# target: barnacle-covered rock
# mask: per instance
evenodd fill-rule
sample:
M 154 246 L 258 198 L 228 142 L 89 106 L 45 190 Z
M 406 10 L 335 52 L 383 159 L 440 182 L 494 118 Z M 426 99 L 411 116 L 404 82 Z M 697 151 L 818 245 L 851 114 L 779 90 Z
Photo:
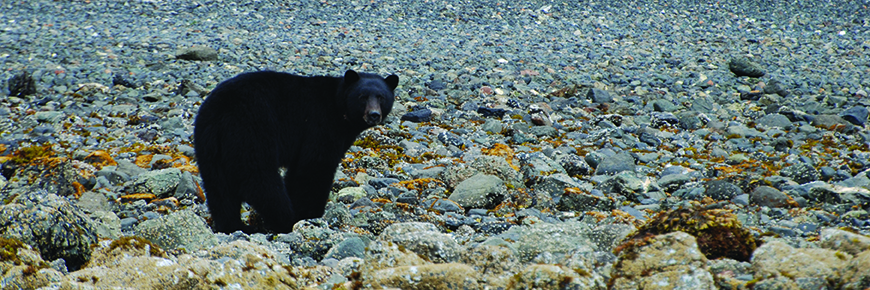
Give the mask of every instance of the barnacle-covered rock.
M 748 261 L 757 245 L 755 238 L 749 230 L 743 227 L 736 215 L 727 210 L 721 209 L 714 209 L 692 208 L 666 211 L 661 213 L 639 228 L 637 232 L 615 250 L 617 253 L 621 251 L 646 244 L 649 239 L 655 236 L 678 231 L 685 232 L 695 237 L 699 248 L 709 260 L 724 257 L 740 261 Z
M 97 234 L 92 220 L 76 206 L 60 196 L 39 190 L 19 195 L 8 204 L 0 206 L 0 236 L 17 239 L 39 250 L 42 257 L 48 260 L 63 258 L 66 262 L 67 267 L 72 270 L 77 269 L 90 258 L 91 252 L 90 245 L 97 242 Z

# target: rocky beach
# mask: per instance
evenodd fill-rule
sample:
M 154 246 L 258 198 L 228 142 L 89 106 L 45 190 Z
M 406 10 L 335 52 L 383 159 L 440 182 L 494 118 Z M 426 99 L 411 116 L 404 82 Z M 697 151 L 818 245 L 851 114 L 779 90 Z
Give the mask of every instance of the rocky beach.
M 870 289 L 870 94 L 870 1 L 520 1 L 301 1 L 35 0 L 0 2 L 0 242 L 0 289 Z M 381 125 L 362 132 L 337 169 L 325 216 L 296 223 L 291 233 L 213 233 L 193 147 L 194 117 L 206 96 L 219 82 L 243 72 L 271 70 L 309 76 L 341 76 L 347 69 L 400 77 L 392 112 Z M 241 215 L 255 226 L 260 220 L 248 206 Z

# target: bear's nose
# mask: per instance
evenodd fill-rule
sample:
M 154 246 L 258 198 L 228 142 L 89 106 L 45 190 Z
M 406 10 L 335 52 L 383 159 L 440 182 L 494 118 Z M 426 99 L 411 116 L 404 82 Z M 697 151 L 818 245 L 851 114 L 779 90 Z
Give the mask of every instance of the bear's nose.
M 379 111 L 373 110 L 368 113 L 369 119 L 370 120 L 375 121 L 379 121 L 381 117 L 381 113 Z

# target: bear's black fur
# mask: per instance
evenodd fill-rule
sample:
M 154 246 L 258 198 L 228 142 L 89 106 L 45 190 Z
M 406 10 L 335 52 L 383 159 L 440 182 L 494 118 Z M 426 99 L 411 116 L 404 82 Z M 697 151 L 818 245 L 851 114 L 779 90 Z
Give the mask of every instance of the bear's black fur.
M 196 157 L 215 231 L 228 233 L 240 230 L 251 232 L 256 230 L 240 221 L 241 202 L 246 202 L 254 208 L 264 223 L 265 229 L 276 232 L 290 232 L 297 220 L 322 217 L 332 184 L 335 171 L 345 153 L 363 130 L 381 123 L 391 110 L 398 78 L 395 74 L 384 78 L 373 74 L 359 73 L 348 70 L 343 77 L 314 76 L 307 77 L 278 72 L 265 71 L 240 74 L 219 84 L 204 101 L 195 120 L 194 136 Z M 278 171 L 285 169 L 283 178 Z

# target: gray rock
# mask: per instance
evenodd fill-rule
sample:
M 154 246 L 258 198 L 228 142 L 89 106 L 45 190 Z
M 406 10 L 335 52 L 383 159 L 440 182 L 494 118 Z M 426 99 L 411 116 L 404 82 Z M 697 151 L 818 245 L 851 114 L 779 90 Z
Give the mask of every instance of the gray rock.
M 193 46 L 193 47 L 181 49 L 177 51 L 175 57 L 178 59 L 197 61 L 214 61 L 218 60 L 218 52 L 214 49 L 209 47 L 201 46 Z
M 851 123 L 838 115 L 826 114 L 822 114 L 815 116 L 811 123 L 813 126 L 820 127 L 827 129 L 835 129 L 839 126 L 853 125 Z
M 168 197 L 172 192 L 173 194 L 181 181 L 182 172 L 177 168 L 167 168 L 162 170 L 148 171 L 139 175 L 135 182 L 134 189 L 138 192 L 151 193 L 156 195 L 159 197 Z
M 405 114 L 401 116 L 401 121 L 408 121 L 416 123 L 427 122 L 431 121 L 432 115 L 432 111 L 427 108 L 419 108 Z
M 502 180 L 496 176 L 479 173 L 461 182 L 447 199 L 457 202 L 461 206 L 465 208 L 493 208 L 504 200 L 507 190 Z
M 737 76 L 759 77 L 763 76 L 765 72 L 761 66 L 746 57 L 734 57 L 729 62 L 729 70 Z
M 533 188 L 534 189 L 547 193 L 552 199 L 557 200 L 564 194 L 566 188 L 578 188 L 582 186 L 566 174 L 562 173 L 558 173 L 542 177 L 542 181 L 534 185 Z
M 121 221 L 119 217 L 114 213 L 110 211 L 97 211 L 90 215 L 94 222 L 96 233 L 100 238 L 107 239 L 116 239 L 121 237 Z
M 339 203 L 329 202 L 326 206 L 322 219 L 327 222 L 330 226 L 337 227 L 341 227 L 345 225 L 350 225 L 353 221 L 353 216 L 347 206 L 343 204 Z
M 567 190 L 558 201 L 557 205 L 557 209 L 564 211 L 610 211 L 616 208 L 614 203 L 614 199 L 601 195 L 595 195 L 583 191 Z
M 136 234 L 150 241 L 163 249 L 170 250 L 184 249 L 189 252 L 210 248 L 217 244 L 217 240 L 203 218 L 195 214 L 190 210 L 180 210 L 157 219 L 147 220 L 140 223 L 135 227 Z
M 759 125 L 770 128 L 775 127 L 790 130 L 793 128 L 793 124 L 791 120 L 787 117 L 781 114 L 775 113 L 767 114 L 756 120 L 755 122 Z
M 693 130 L 702 128 L 709 119 L 704 115 L 694 111 L 686 111 L 676 114 L 679 121 L 679 126 L 684 129 Z
M 415 222 L 408 222 L 406 223 L 399 223 L 388 226 L 379 237 L 380 239 L 400 245 L 411 251 L 412 251 L 437 263 L 453 262 L 459 259 L 463 248 L 449 235 L 439 232 L 435 226 L 429 223 Z
M 537 137 L 557 137 L 558 135 L 558 131 L 554 128 L 551 126 L 534 126 L 529 129 L 529 132 Z
M 777 289 L 822 289 L 829 288 L 828 281 L 837 281 L 838 270 L 845 267 L 851 255 L 840 252 L 839 254 L 834 250 L 819 248 L 796 248 L 778 240 L 765 243 L 754 251 L 751 260 L 752 267 L 755 271 L 754 278 L 760 282 L 770 279 L 775 279 L 779 277 L 787 277 L 788 281 L 793 283 L 793 287 Z
M 680 120 L 674 114 L 667 112 L 652 112 L 650 115 L 650 126 L 654 128 L 658 128 L 666 126 L 670 126 L 679 124 Z
M 443 214 L 449 212 L 460 213 L 464 212 L 462 207 L 461 207 L 455 202 L 448 199 L 438 199 L 431 202 L 430 204 L 428 201 L 426 207 L 437 211 L 438 213 Z
M 806 163 L 801 162 L 781 169 L 779 173 L 782 177 L 787 177 L 800 184 L 803 184 L 819 180 L 820 175 L 818 171 L 812 166 Z
M 51 124 L 55 123 L 59 121 L 64 118 L 64 113 L 60 111 L 41 111 L 34 113 L 34 115 L 39 122 L 47 123 L 51 123 Z
M 592 102 L 601 104 L 602 103 L 609 103 L 613 102 L 613 98 L 612 97 L 607 91 L 595 88 L 593 88 L 588 91 L 586 98 L 592 100 Z
M 847 109 L 840 114 L 841 117 L 847 121 L 857 126 L 861 126 L 863 127 L 868 118 L 868 109 L 863 106 L 854 106 Z
M 324 257 L 324 259 L 332 258 L 339 260 L 349 257 L 365 258 L 365 242 L 361 238 L 357 237 L 351 237 L 340 242 L 329 250 Z
M 480 128 L 486 132 L 493 134 L 499 134 L 501 133 L 503 129 L 503 125 L 501 121 L 499 120 L 491 119 L 487 119 L 487 121 Z
M 524 179 L 529 180 L 540 180 L 543 176 L 558 173 L 566 173 L 564 168 L 556 162 L 540 152 L 536 152 L 534 153 L 521 153 L 516 156 L 520 162 L 520 169 L 523 174 Z
M 414 157 L 418 157 L 424 152 L 428 151 L 428 148 L 419 143 L 406 140 L 399 141 L 399 146 L 404 149 L 404 154 L 408 156 Z
M 194 179 L 193 175 L 187 171 L 183 171 L 180 178 L 178 183 L 172 196 L 179 200 L 196 200 L 198 197 L 198 191 L 197 184 Z
M 595 175 L 611 174 L 615 174 L 621 172 L 634 172 L 635 168 L 635 158 L 628 153 L 623 152 L 612 156 L 606 157 L 600 162 L 596 168 Z
M 399 182 L 399 180 L 394 178 L 375 178 L 368 181 L 369 185 L 370 185 L 377 189 L 385 188 L 391 185 Z
M 626 196 L 630 200 L 637 202 L 645 198 L 646 193 L 657 188 L 648 182 L 645 182 L 630 172 L 622 172 L 606 179 L 595 186 L 595 188 L 603 192 Z
M 106 166 L 94 173 L 96 176 L 100 176 L 104 177 L 113 184 L 117 184 L 125 182 L 131 179 L 129 175 L 121 171 L 117 170 L 115 166 Z
M 691 181 L 693 179 L 689 175 L 685 174 L 671 174 L 660 177 L 657 182 L 660 187 L 664 190 L 668 192 L 672 192 L 680 188 L 685 184 Z
M 568 175 L 590 175 L 593 171 L 592 167 L 582 158 L 574 154 L 565 154 L 557 158 L 560 165 L 565 170 Z
M 562 257 L 576 251 L 583 251 L 590 252 L 595 250 L 595 243 L 586 236 L 592 231 L 587 224 L 573 221 L 558 224 L 539 223 L 523 226 L 516 226 L 512 227 L 496 237 L 506 240 L 513 241 L 520 259 L 524 262 L 530 261 L 539 255 L 546 252 L 558 257 Z
M 473 160 L 470 167 L 481 173 L 495 175 L 502 179 L 507 184 L 519 188 L 524 187 L 523 178 L 522 174 L 513 167 L 504 157 L 487 155 L 481 155 Z
M 790 206 L 789 201 L 789 197 L 785 194 L 775 188 L 767 186 L 757 186 L 749 195 L 749 202 L 756 205 L 770 207 L 775 208 L 782 207 L 786 207 Z
M 741 188 L 727 181 L 723 180 L 712 180 L 705 183 L 706 190 L 705 192 L 707 196 L 717 200 L 730 200 L 743 193 Z
M 853 255 L 857 255 L 862 252 L 870 250 L 870 237 L 835 228 L 826 228 L 821 230 L 819 237 L 819 244 L 821 247 L 833 250 L 840 251 Z
M 148 170 L 144 169 L 129 161 L 124 159 L 115 159 L 118 164 L 116 170 L 126 174 L 130 177 L 134 178 L 143 173 L 148 172 Z
M 76 270 L 89 260 L 91 255 L 91 245 L 98 242 L 96 226 L 92 220 L 76 206 L 72 204 L 62 197 L 42 191 L 35 191 L 19 195 L 8 204 L 0 205 L 0 236 L 7 238 L 15 238 L 37 249 L 42 257 L 47 260 L 63 259 L 70 270 Z

